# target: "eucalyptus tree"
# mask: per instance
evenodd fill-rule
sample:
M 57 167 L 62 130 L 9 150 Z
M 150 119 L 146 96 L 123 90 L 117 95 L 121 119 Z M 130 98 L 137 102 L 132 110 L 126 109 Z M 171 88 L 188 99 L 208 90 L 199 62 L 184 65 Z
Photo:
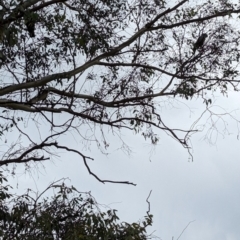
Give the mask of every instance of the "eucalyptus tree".
M 0 235 L 1 239 L 22 239 L 26 240 L 39 239 L 57 240 L 58 239 L 75 240 L 110 239 L 137 239 L 142 240 L 155 238 L 154 236 L 146 233 L 146 228 L 152 225 L 152 216 L 148 210 L 146 215 L 142 221 L 132 223 L 120 222 L 115 209 L 103 209 L 103 206 L 97 203 L 93 196 L 89 193 L 85 192 L 79 192 L 73 187 L 69 187 L 62 181 L 56 181 L 49 185 L 43 192 L 39 193 L 28 190 L 25 194 L 18 196 L 11 194 L 9 190 L 10 186 L 6 184 L 7 179 L 0 173 Z M 51 197 L 51 191 L 55 191 Z
M 226 94 L 230 88 L 238 91 L 239 73 L 238 69 L 240 32 L 238 28 L 240 5 L 230 0 L 221 1 L 211 0 L 196 1 L 192 0 L 172 1 L 136 0 L 51 0 L 47 1 L 35 0 L 22 1 L 14 0 L 2 0 L 0 14 L 0 63 L 1 73 L 0 104 L 1 110 L 0 133 L 3 147 L 0 164 L 4 166 L 21 163 L 44 162 L 63 150 L 77 154 L 84 162 L 88 171 L 100 181 L 105 182 L 109 180 L 102 180 L 88 167 L 88 161 L 93 160 L 92 156 L 87 156 L 78 149 L 73 148 L 64 138 L 71 133 L 83 142 L 95 142 L 98 147 L 103 149 L 108 148 L 110 144 L 105 138 L 106 130 L 115 136 L 124 129 L 138 133 L 155 145 L 159 141 L 158 131 L 165 132 L 176 140 L 185 148 L 189 149 L 190 136 L 198 130 L 193 127 L 188 129 L 170 126 L 164 119 L 164 115 L 161 111 L 161 103 L 171 101 L 172 106 L 181 99 L 203 98 L 204 105 L 209 105 L 216 91 Z M 193 50 L 196 40 L 204 31 L 208 36 L 200 51 L 193 54 Z M 9 143 L 9 132 L 13 132 L 15 139 Z M 47 133 L 43 134 L 43 128 Z

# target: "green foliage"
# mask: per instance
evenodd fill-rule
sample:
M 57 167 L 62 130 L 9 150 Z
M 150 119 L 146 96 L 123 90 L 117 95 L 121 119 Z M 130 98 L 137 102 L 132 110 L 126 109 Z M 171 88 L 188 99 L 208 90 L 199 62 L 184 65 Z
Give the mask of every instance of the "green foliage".
M 0 85 L 0 106 L 3 110 L 0 116 L 0 139 L 5 142 L 9 132 L 15 132 L 20 142 L 13 142 L 2 156 L 2 164 L 49 160 L 54 152 L 53 148 L 63 149 L 79 155 L 87 166 L 87 157 L 61 138 L 74 132 L 79 140 L 87 144 L 96 143 L 102 152 L 110 146 L 105 135 L 124 129 L 140 134 L 154 145 L 159 141 L 159 131 L 163 131 L 175 139 L 185 148 L 189 149 L 190 136 L 199 129 L 195 125 L 183 130 L 178 124 L 182 121 L 177 121 L 175 126 L 171 123 L 165 122 L 164 111 L 168 102 L 174 107 L 181 101 L 201 98 L 205 108 L 214 101 L 216 92 L 226 95 L 230 90 L 239 91 L 240 30 L 237 23 L 240 12 L 239 4 L 229 0 L 222 1 L 206 0 L 202 1 L 184 0 L 179 2 L 158 0 L 90 0 L 65 0 L 49 1 L 31 0 L 27 1 L 3 0 L 0 5 L 0 70 L 2 75 Z M 49 134 L 42 141 L 40 136 L 31 136 L 32 132 L 40 132 L 43 126 Z M 205 32 L 206 39 L 196 46 L 196 41 Z M 31 125 L 34 130 L 28 131 L 27 125 Z M 16 124 L 17 117 L 24 120 Z M 64 146 L 58 143 L 64 141 Z M 118 133 L 113 136 L 122 136 Z M 196 50 L 193 54 L 194 45 Z M 87 132 L 86 136 L 81 133 Z
M 34 195 L 33 191 L 29 190 L 26 194 L 20 196 L 16 196 L 9 194 L 8 186 L 5 185 L 6 178 L 0 172 L 0 239 L 17 239 L 21 240 L 46 239 L 52 240 L 56 239 L 75 240 L 112 239 L 127 240 L 125 239 L 136 239 L 142 240 L 150 238 L 146 231 L 147 227 L 152 225 L 152 215 L 147 214 L 142 222 L 134 223 L 120 222 L 115 210 L 111 209 L 105 211 L 101 211 L 100 207 L 90 193 L 80 193 L 73 187 L 69 187 L 59 181 L 52 184 L 40 194 Z M 56 193 L 51 197 L 44 197 L 43 194 L 48 195 L 52 190 Z

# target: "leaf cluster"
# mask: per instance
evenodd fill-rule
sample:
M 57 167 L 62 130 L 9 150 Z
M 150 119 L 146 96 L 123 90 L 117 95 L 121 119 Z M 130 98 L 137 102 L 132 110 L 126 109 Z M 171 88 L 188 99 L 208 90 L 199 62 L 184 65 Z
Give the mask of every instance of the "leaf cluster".
M 28 240 L 33 239 L 70 239 L 83 240 L 102 239 L 117 239 L 121 240 L 132 239 L 137 239 L 142 240 L 150 238 L 146 231 L 147 227 L 152 225 L 152 215 L 148 214 L 142 222 L 134 223 L 120 222 L 115 210 L 111 209 L 104 211 L 101 210 L 99 205 L 90 193 L 80 193 L 73 187 L 69 187 L 58 181 L 53 183 L 41 193 L 34 196 L 34 192 L 29 189 L 27 193 L 20 196 L 15 196 L 9 193 L 9 186 L 4 183 L 8 180 L 0 172 L 0 239 L 24 239 Z M 52 191 L 55 193 L 52 197 L 44 197 Z
M 238 27 L 239 15 L 239 5 L 229 0 L 221 1 L 206 0 L 201 2 L 183 0 L 178 3 L 152 0 L 133 1 L 119 0 L 54 0 L 46 2 L 34 0 L 24 2 L 15 0 L 9 1 L 1 0 L 0 27 L 0 69 L 2 76 L 0 80 L 0 106 L 3 110 L 1 117 L 0 133 L 4 142 L 10 125 L 12 131 L 16 131 L 19 137 L 2 156 L 1 164 L 35 162 L 49 160 L 53 154 L 53 148 L 62 149 L 77 154 L 82 158 L 88 170 L 92 174 L 86 159 L 92 159 L 66 143 L 61 145 L 62 136 L 74 133 L 86 144 L 95 142 L 102 152 L 110 145 L 106 139 L 106 131 L 120 137 L 121 130 L 126 129 L 139 134 L 155 145 L 159 140 L 159 132 L 163 131 L 189 150 L 189 136 L 198 131 L 195 127 L 184 129 L 179 126 L 174 127 L 164 120 L 165 103 L 175 104 L 182 101 L 201 98 L 205 108 L 214 101 L 215 94 L 219 92 L 225 95 L 231 90 L 239 91 L 240 31 Z M 201 47 L 193 51 L 196 41 L 204 32 L 208 36 Z M 38 132 L 44 126 L 49 135 L 41 139 L 31 135 L 31 132 Z M 30 132 L 26 129 L 28 124 L 35 129 Z M 14 119 L 24 119 L 19 122 Z

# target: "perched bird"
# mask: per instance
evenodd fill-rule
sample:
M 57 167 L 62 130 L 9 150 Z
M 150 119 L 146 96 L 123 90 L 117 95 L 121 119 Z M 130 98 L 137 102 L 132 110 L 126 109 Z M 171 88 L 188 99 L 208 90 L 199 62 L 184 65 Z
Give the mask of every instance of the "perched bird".
M 198 48 L 202 47 L 204 43 L 206 38 L 207 38 L 208 35 L 205 33 L 203 33 L 198 39 L 194 45 L 193 52 L 194 54 L 195 52 Z
M 31 38 L 35 37 L 35 26 L 38 19 L 38 15 L 35 13 L 26 13 L 24 16 L 25 24 L 27 28 L 27 30 Z
M 35 37 L 35 22 L 31 21 L 32 22 L 28 21 L 27 20 L 26 25 L 27 29 L 31 38 Z

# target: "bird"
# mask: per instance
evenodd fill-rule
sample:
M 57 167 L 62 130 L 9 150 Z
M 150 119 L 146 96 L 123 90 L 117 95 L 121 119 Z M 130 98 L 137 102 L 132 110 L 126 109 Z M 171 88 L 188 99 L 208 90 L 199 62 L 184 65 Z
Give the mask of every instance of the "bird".
M 33 38 L 35 37 L 35 26 L 37 18 L 37 15 L 35 14 L 30 14 L 28 13 L 24 15 L 24 19 L 26 27 L 30 37 Z
M 198 48 L 202 47 L 204 43 L 206 38 L 207 38 L 208 35 L 205 33 L 203 33 L 197 40 L 195 44 L 194 43 L 193 53 L 195 53 L 195 52 Z
M 29 22 L 26 22 L 27 29 L 31 38 L 34 38 L 35 36 L 35 22 L 31 21 L 27 21 Z

